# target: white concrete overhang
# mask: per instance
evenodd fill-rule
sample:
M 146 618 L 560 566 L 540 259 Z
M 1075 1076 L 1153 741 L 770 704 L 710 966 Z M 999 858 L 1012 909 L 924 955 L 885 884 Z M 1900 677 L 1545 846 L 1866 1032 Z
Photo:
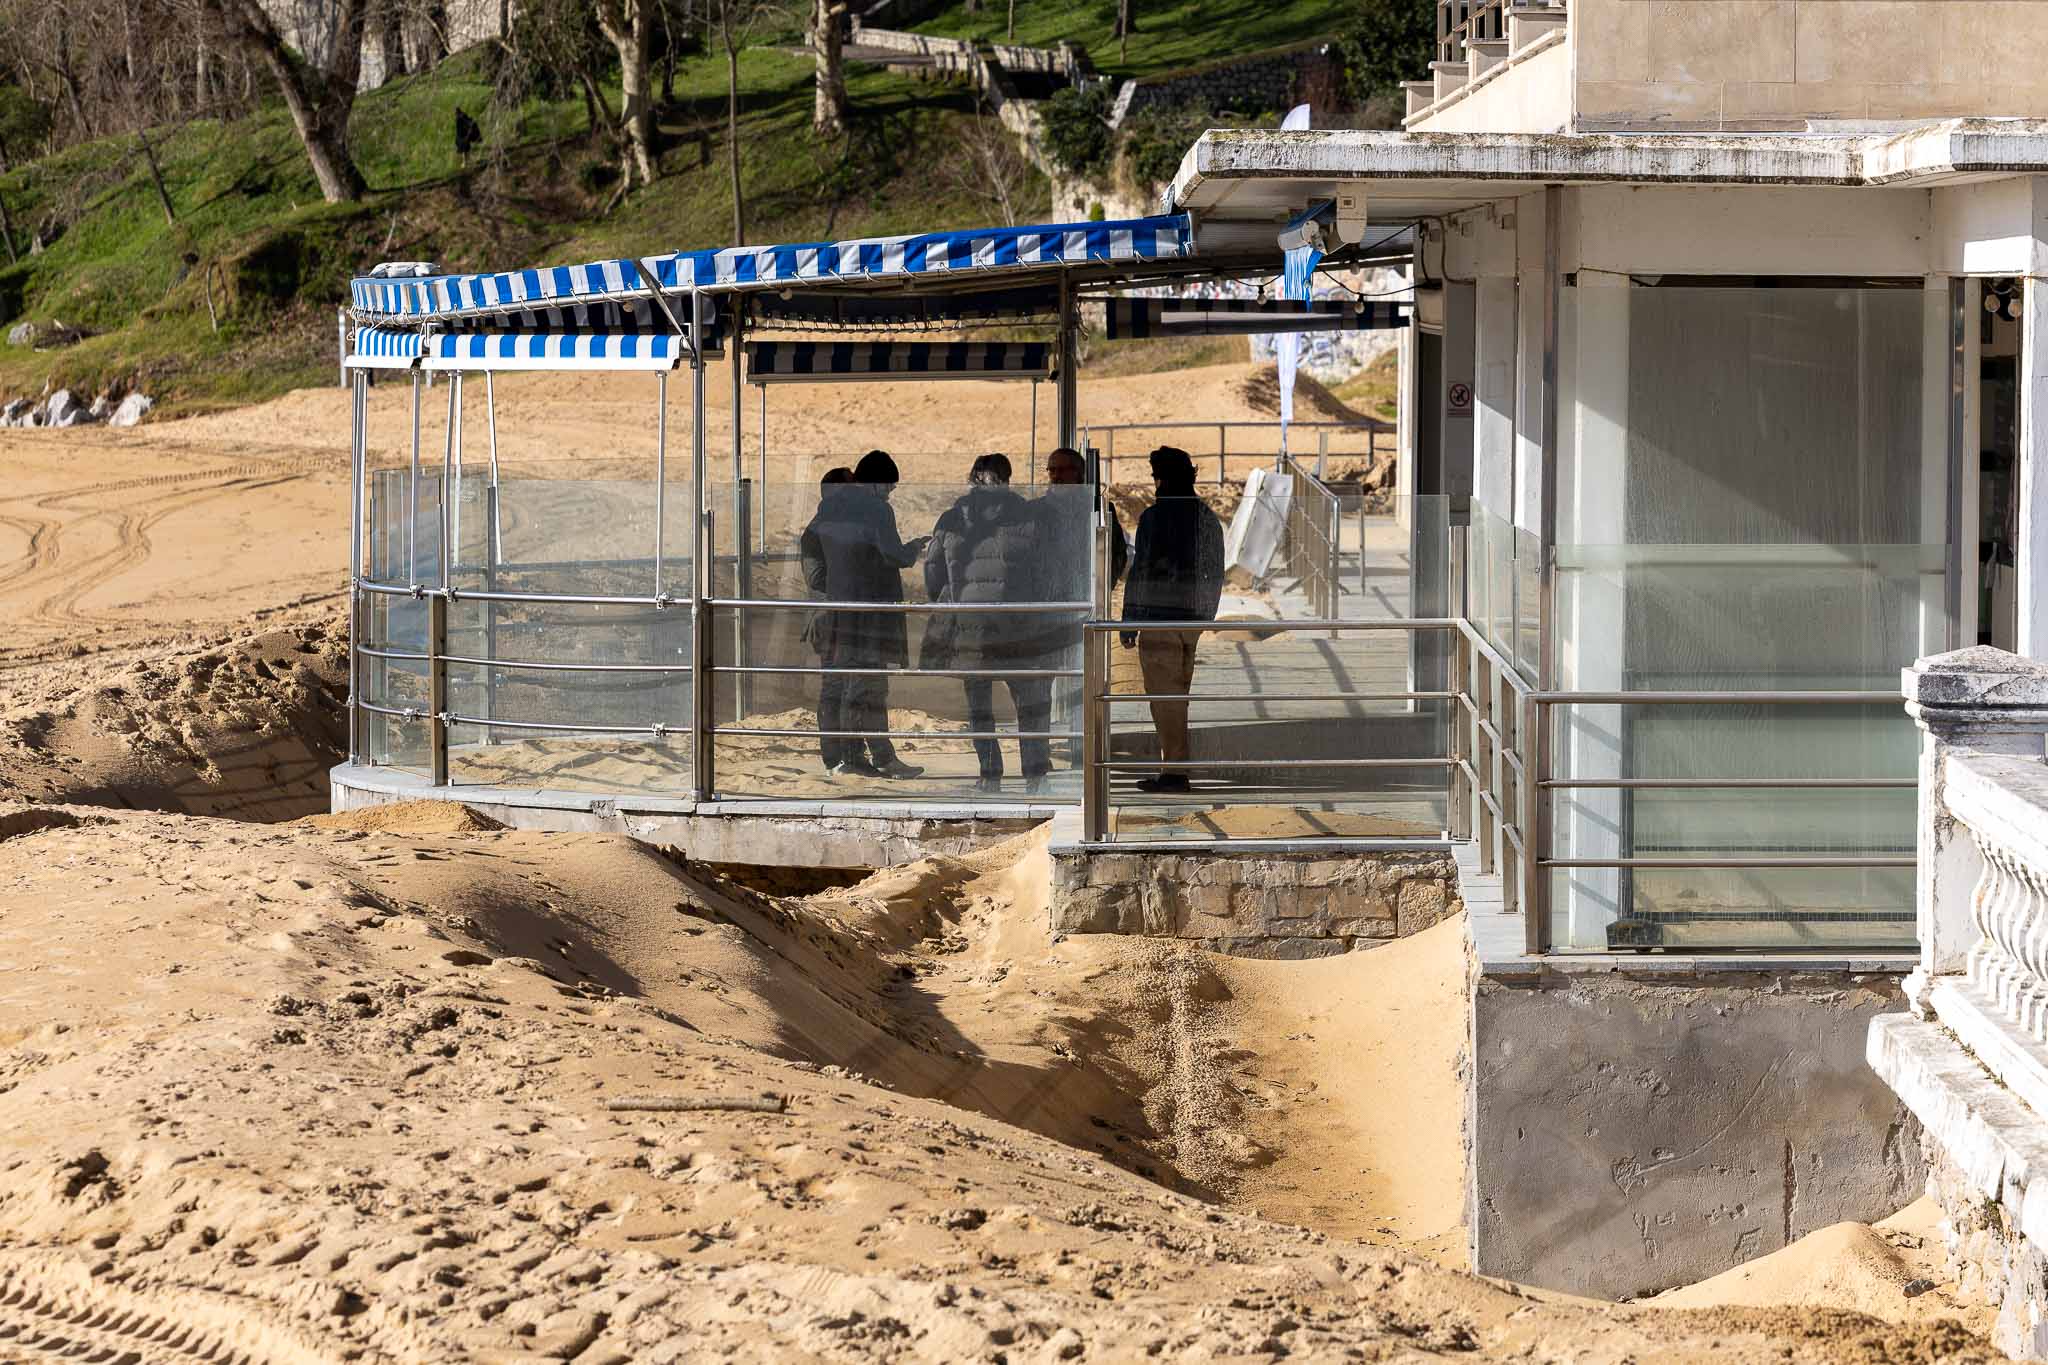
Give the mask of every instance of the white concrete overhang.
M 1546 134 L 1232 129 L 1208 131 L 1189 149 L 1165 198 L 1167 211 L 1192 211 L 1198 223 L 1226 236 L 1230 222 L 1267 224 L 1365 180 L 1370 224 L 1389 227 L 1435 218 L 1547 185 L 1666 184 L 1882 188 L 1951 184 L 2010 175 L 2048 174 L 2048 120 L 1970 118 L 1878 131 L 1831 134 L 1747 133 Z

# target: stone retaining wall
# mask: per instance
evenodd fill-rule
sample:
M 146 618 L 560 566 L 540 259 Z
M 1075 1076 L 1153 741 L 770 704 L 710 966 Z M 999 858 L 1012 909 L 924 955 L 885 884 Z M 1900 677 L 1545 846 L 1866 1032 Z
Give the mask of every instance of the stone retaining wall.
M 1452 856 L 1436 851 L 1298 854 L 1134 851 L 1098 852 L 1054 846 L 1051 927 L 1055 933 L 1111 933 L 1190 940 L 1210 950 L 1251 957 L 1296 959 L 1326 956 L 1369 947 L 1425 929 L 1462 908 Z
M 1125 119 L 1146 109 L 1199 107 L 1248 113 L 1281 112 L 1305 100 L 1319 109 L 1333 108 L 1341 101 L 1342 63 L 1326 43 L 1296 50 L 1267 54 L 1166 77 L 1127 81 L 1118 94 L 1110 116 L 1111 126 L 1120 126 Z

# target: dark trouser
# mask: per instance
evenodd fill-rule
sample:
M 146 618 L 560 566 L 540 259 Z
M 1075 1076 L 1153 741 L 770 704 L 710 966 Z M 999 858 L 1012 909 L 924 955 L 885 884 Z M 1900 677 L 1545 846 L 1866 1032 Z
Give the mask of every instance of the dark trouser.
M 1019 731 L 1043 733 L 1050 728 L 1051 680 L 1043 678 L 1002 678 L 1017 712 Z M 993 679 L 975 678 L 964 680 L 970 731 L 989 731 L 995 729 Z M 1022 774 L 1029 779 L 1049 774 L 1051 768 L 1050 743 L 1044 739 L 1019 739 Z M 1000 778 L 1003 774 L 1003 759 L 999 740 L 977 738 L 973 742 L 982 778 Z
M 1140 632 L 1138 647 L 1140 669 L 1146 693 L 1187 693 L 1191 687 L 1198 638 L 1195 633 Z M 1163 761 L 1184 762 L 1189 756 L 1188 701 L 1154 701 L 1149 703 Z
M 888 729 L 888 678 L 884 675 L 827 673 L 821 681 L 817 723 L 820 731 L 879 732 Z M 883 733 L 869 733 L 866 738 L 836 738 L 828 733 L 820 736 L 821 757 L 827 769 L 844 762 L 866 761 L 882 767 L 896 760 L 893 744 Z

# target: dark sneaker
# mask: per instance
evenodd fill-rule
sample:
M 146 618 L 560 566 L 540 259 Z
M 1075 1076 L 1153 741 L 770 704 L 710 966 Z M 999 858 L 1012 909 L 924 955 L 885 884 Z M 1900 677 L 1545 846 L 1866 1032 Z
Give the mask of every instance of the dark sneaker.
M 830 769 L 832 775 L 853 777 L 876 778 L 888 775 L 881 769 L 863 759 L 849 759 Z
M 1164 772 L 1139 779 L 1135 784 L 1138 790 L 1149 793 L 1185 793 L 1191 790 L 1190 780 L 1184 773 Z
M 908 764 L 898 759 L 892 758 L 889 762 L 872 769 L 877 775 L 898 779 L 907 779 L 921 776 L 926 769 L 920 766 Z
M 974 790 L 977 794 L 992 795 L 1000 793 L 1002 789 L 1002 779 L 998 776 L 983 776 L 977 780 L 974 786 Z

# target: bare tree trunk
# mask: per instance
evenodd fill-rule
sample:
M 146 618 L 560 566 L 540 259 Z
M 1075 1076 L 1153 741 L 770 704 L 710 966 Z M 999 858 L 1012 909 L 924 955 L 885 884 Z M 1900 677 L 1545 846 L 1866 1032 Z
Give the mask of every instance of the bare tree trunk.
M 625 144 L 622 156 L 623 185 L 651 185 L 656 175 L 653 142 L 653 107 L 650 94 L 652 23 L 651 6 L 656 0 L 598 0 L 595 13 L 600 29 L 617 50 L 620 61 L 622 94 L 620 125 Z
M 408 62 L 398 0 L 379 0 L 372 23 L 374 40 L 379 54 L 383 84 L 408 74 Z
M 1006 28 L 1006 42 L 1015 43 L 1016 0 L 1008 0 Z
M 450 51 L 447 8 L 443 0 L 429 0 L 424 4 L 420 25 L 421 40 L 418 46 L 419 59 L 416 65 L 419 70 L 429 70 L 446 58 Z
M 1135 0 L 1117 0 L 1116 16 L 1113 35 L 1119 40 L 1119 62 L 1128 60 L 1128 37 L 1136 31 Z
M 212 67 L 202 18 L 196 25 L 197 41 L 195 75 L 196 107 L 203 112 L 211 102 Z
M 733 214 L 733 246 L 746 244 L 745 209 L 741 176 L 738 124 L 738 68 L 737 49 L 729 26 L 726 33 L 728 81 L 727 147 Z
M 812 0 L 811 37 L 816 64 L 813 132 L 820 136 L 835 136 L 843 132 L 847 124 L 848 102 L 844 76 L 840 22 L 847 11 L 846 0 Z
M 365 15 L 363 0 L 337 0 L 337 21 L 326 67 L 299 64 L 258 0 L 212 0 L 223 5 L 222 16 L 245 53 L 262 61 L 276 80 L 325 199 L 329 203 L 352 202 L 366 193 L 367 185 L 349 153 L 347 135 L 359 74 Z

